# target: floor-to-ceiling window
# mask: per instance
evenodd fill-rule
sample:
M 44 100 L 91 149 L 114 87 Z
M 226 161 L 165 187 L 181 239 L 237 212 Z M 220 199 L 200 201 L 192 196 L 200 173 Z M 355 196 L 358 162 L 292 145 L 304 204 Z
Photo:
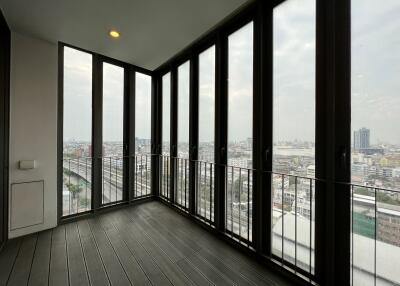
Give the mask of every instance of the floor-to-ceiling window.
M 253 79 L 253 21 L 228 36 L 228 142 L 227 159 L 228 163 L 227 172 L 226 199 L 226 229 L 239 237 L 252 241 L 252 179 L 253 175 L 252 168 L 253 150 Z
M 63 87 L 63 92 L 60 98 L 62 109 L 62 138 L 63 144 L 59 146 L 59 156 L 62 156 L 62 183 L 59 190 L 62 208 L 61 217 L 96 209 L 131 199 L 137 198 L 151 194 L 152 170 L 152 164 L 157 162 L 151 153 L 152 105 L 152 78 L 149 72 L 139 70 L 134 66 L 93 53 L 62 45 L 63 57 L 63 76 L 60 82 Z M 133 68 L 133 73 L 128 72 L 127 67 Z M 130 146 L 134 146 L 135 150 L 130 153 Z M 134 91 L 126 87 L 135 86 Z M 131 111 L 128 106 L 136 106 Z M 165 152 L 169 152 L 169 143 L 168 148 Z M 169 142 L 169 130 L 167 141 Z
M 162 78 L 162 142 L 162 146 L 160 162 L 160 168 L 161 172 L 160 179 L 160 193 L 162 197 L 169 198 L 170 196 L 170 176 L 171 172 L 170 155 L 170 134 L 171 112 L 171 74 L 167 72 Z
M 152 83 L 151 76 L 136 72 L 135 79 L 135 151 L 134 188 L 134 197 L 138 197 L 150 194 L 151 180 L 151 105 Z
M 189 105 L 190 83 L 190 62 L 188 61 L 178 67 L 178 92 L 177 96 L 178 106 L 178 114 L 177 118 L 178 130 L 177 154 L 176 165 L 176 188 L 175 201 L 180 205 L 186 208 L 188 207 L 189 193 L 189 120 Z
M 352 32 L 351 92 L 352 144 L 351 166 L 352 196 L 352 233 L 351 237 L 352 247 L 352 285 L 400 285 L 400 279 L 398 263 L 400 259 L 400 115 L 399 109 L 400 103 L 400 83 L 399 79 L 400 69 L 400 43 L 399 39 L 400 29 L 400 1 L 390 0 L 380 2 L 369 0 L 351 0 Z
M 103 63 L 103 117 L 102 121 L 103 125 L 102 133 L 103 135 L 102 156 L 102 203 L 107 204 L 123 200 L 123 184 L 124 140 L 124 68 L 107 63 Z
M 62 215 L 66 216 L 89 210 L 91 209 L 92 163 L 92 59 L 92 55 L 69 47 L 64 47 L 64 80 L 63 93 L 64 97 L 63 106 L 63 154 Z
M 274 8 L 273 14 L 273 135 L 272 214 L 272 253 L 279 257 L 308 272 L 313 273 L 314 269 L 315 177 L 315 90 L 316 0 L 288 0 Z
M 195 188 L 197 190 L 196 199 L 196 210 L 197 214 L 208 220 L 213 221 L 214 212 L 213 210 L 214 188 L 214 179 L 215 167 L 214 163 L 215 113 L 215 45 L 199 54 L 199 85 L 198 89 L 199 97 L 199 121 L 198 158 L 199 160 L 196 164 L 197 184 Z

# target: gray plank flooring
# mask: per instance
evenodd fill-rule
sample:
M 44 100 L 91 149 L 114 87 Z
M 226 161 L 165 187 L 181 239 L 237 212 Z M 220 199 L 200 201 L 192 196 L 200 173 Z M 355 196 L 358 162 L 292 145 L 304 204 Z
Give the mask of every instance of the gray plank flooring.
M 0 285 L 150 285 L 155 286 L 188 285 L 246 285 L 250 286 L 261 285 L 292 285 L 287 281 L 206 231 L 196 224 L 159 202 L 148 202 L 106 213 L 93 218 L 85 219 L 60 226 L 54 229 L 9 241 L 0 254 Z

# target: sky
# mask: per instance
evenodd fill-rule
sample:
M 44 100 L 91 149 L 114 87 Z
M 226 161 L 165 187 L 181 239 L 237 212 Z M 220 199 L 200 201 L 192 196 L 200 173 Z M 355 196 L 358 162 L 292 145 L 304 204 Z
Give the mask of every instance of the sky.
M 64 47 L 64 141 L 81 141 L 90 142 L 91 138 L 92 94 L 92 55 L 68 47 Z M 121 142 L 123 137 L 123 114 L 124 70 L 120 67 L 106 63 L 103 63 L 103 139 L 105 142 L 110 141 L 116 141 Z M 136 73 L 136 120 L 135 124 L 136 132 L 136 137 L 144 139 L 151 139 L 151 77 L 140 73 Z
M 273 16 L 273 92 L 274 96 L 273 100 L 274 114 L 274 141 L 291 141 L 295 140 L 315 142 L 315 17 L 315 0 L 290 0 L 280 5 L 274 9 Z
M 352 126 L 354 130 L 365 126 L 371 130 L 371 144 L 387 143 L 400 145 L 400 16 L 400 1 L 396 0 L 375 1 L 371 0 L 352 0 Z
M 189 143 L 189 100 L 190 86 L 189 82 L 190 72 L 190 65 L 189 61 L 187 61 L 178 67 L 178 143 Z
M 64 117 L 63 121 L 64 129 L 64 141 L 69 141 L 73 140 L 78 141 L 85 141 L 87 142 L 91 140 L 92 104 L 92 57 L 89 53 L 84 53 L 68 47 L 64 47 Z
M 107 63 L 103 63 L 103 141 L 106 142 L 110 141 L 123 142 L 124 104 L 124 69 L 121 67 L 113 65 Z
M 136 79 L 135 83 L 136 87 L 136 95 L 135 104 L 136 108 L 135 117 L 135 137 L 143 139 L 151 139 L 151 91 L 152 87 L 151 80 L 151 76 L 140 73 L 136 73 Z
M 172 74 L 168 73 L 162 77 L 162 139 L 163 143 L 168 142 L 170 142 L 170 107 L 171 109 L 170 100 L 171 92 L 170 94 L 171 84 L 171 75 Z M 164 144 L 167 146 L 170 144 Z
M 400 144 L 400 114 L 399 110 L 400 102 L 400 16 L 400 0 L 385 0 L 385 5 L 375 0 L 352 0 L 352 126 L 353 130 L 365 127 L 371 130 L 371 144 L 384 143 Z M 314 141 L 315 135 L 315 8 L 315 0 L 288 0 L 274 9 L 273 63 L 274 103 L 274 141 Z M 229 36 L 228 95 L 228 131 L 229 141 L 240 141 L 252 136 L 252 88 L 253 76 L 252 72 L 253 56 L 252 52 L 253 32 L 253 24 L 250 23 Z M 66 140 L 89 141 L 91 136 L 91 55 L 65 47 L 64 92 L 64 135 Z M 215 50 L 213 48 L 200 55 L 199 69 L 200 115 L 200 142 L 213 141 L 214 103 L 215 90 L 214 86 Z M 119 126 L 122 118 L 120 93 L 122 86 L 121 74 L 117 71 L 109 72 L 105 89 L 106 97 L 111 97 L 106 106 L 109 110 L 104 130 L 108 140 L 119 140 L 122 130 Z M 188 141 L 189 108 L 189 63 L 184 63 L 178 70 L 178 92 L 179 122 L 178 141 L 183 142 Z M 151 83 L 149 79 L 138 77 L 138 103 L 141 107 L 137 114 L 137 137 L 150 137 L 150 113 Z M 170 82 L 169 75 L 163 79 L 164 110 L 169 108 L 169 94 Z M 164 111 L 164 131 L 169 133 L 168 119 Z
M 228 37 L 228 142 L 244 141 L 248 138 L 253 137 L 252 128 L 253 86 L 253 29 L 254 27 L 253 22 L 251 22 L 235 32 Z
M 202 52 L 199 56 L 199 142 L 210 142 L 214 141 L 215 104 L 215 45 Z

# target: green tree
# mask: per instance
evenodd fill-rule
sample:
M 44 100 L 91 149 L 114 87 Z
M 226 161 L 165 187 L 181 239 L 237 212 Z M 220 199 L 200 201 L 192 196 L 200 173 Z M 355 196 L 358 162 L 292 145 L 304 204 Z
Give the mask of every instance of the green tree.
M 79 201 L 80 206 L 85 208 L 89 206 L 90 202 L 91 201 L 87 198 L 81 198 Z
M 66 186 L 71 194 L 72 194 L 72 198 L 75 199 L 77 195 L 82 190 L 80 186 L 78 185 L 73 184 L 71 183 L 67 183 Z

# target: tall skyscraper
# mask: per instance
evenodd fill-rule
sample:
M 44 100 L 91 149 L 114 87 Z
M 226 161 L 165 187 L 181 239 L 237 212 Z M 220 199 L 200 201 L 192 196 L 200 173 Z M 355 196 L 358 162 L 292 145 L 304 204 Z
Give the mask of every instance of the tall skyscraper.
M 358 150 L 360 149 L 369 148 L 370 146 L 370 130 L 366 128 L 361 128 L 361 129 L 354 131 L 354 149 Z

